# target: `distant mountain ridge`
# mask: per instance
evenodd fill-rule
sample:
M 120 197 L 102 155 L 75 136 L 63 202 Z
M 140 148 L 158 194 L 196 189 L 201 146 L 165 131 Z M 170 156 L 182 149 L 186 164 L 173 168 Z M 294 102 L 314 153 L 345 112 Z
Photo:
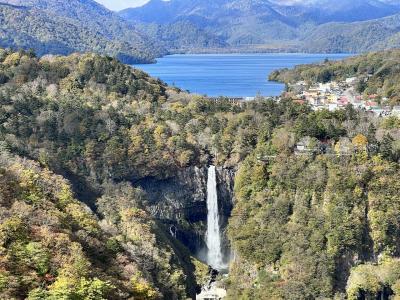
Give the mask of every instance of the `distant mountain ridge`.
M 333 2 L 328 0 L 293 1 L 257 0 L 202 0 L 174 0 L 168 1 L 152 0 L 142 7 L 126 9 L 120 12 L 120 16 L 137 25 L 143 33 L 158 39 L 162 36 L 168 36 L 167 40 L 162 43 L 170 50 L 208 48 L 253 50 L 268 51 L 278 50 L 283 51 L 291 51 L 296 50 L 310 52 L 320 49 L 325 52 L 342 52 L 351 49 L 357 52 L 394 47 L 398 45 L 393 36 L 399 31 L 396 25 L 396 15 L 400 13 L 400 2 L 388 0 L 338 0 Z M 193 32 L 193 45 L 189 45 L 180 38 L 183 29 L 175 25 L 183 23 Z M 367 37 L 378 40 L 378 44 L 370 45 L 371 41 L 360 43 L 357 35 L 360 31 Z M 212 39 L 211 46 L 204 43 L 199 43 L 199 36 L 201 40 Z M 191 40 L 188 36 L 189 32 L 185 32 L 185 40 Z M 156 27 L 158 35 L 153 34 Z M 324 45 L 317 38 L 323 39 Z M 323 33 L 330 36 L 319 36 Z
M 0 47 L 21 48 L 27 49 L 32 48 L 40 55 L 47 54 L 68 54 L 72 52 L 94 52 L 114 56 L 127 63 L 142 62 L 150 62 L 156 57 L 166 53 L 164 49 L 138 31 L 135 27 L 124 20 L 115 13 L 110 11 L 93 0 L 72 0 L 68 1 L 58 0 L 2 0 L 0 4 Z

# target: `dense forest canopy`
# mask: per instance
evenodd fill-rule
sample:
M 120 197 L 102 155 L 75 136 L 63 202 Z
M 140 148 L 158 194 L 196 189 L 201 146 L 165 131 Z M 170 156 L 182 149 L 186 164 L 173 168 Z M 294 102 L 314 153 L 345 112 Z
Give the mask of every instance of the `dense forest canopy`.
M 398 117 L 380 118 L 349 107 L 334 112 L 316 111 L 285 98 L 278 101 L 259 99 L 250 102 L 236 103 L 223 99 L 215 101 L 183 92 L 111 58 L 93 54 L 37 57 L 32 52 L 0 50 L 0 222 L 0 299 L 182 299 L 195 296 L 197 284 L 202 284 L 208 267 L 192 257 L 184 245 L 167 234 L 166 228 L 148 212 L 146 198 L 142 190 L 131 183 L 145 177 L 168 178 L 184 167 L 214 164 L 238 169 L 235 181 L 235 206 L 229 226 L 229 234 L 236 256 L 226 283 L 231 299 L 306 299 L 344 297 L 355 299 L 360 295 L 374 296 L 400 293 L 399 254 L 399 195 L 400 123 Z M 372 68 L 376 61 L 371 59 L 364 67 Z M 348 73 L 335 66 L 337 75 Z
M 295 155 L 290 148 L 299 135 L 297 124 L 276 130 L 271 141 L 258 146 L 259 150 L 245 160 L 237 175 L 235 188 L 237 201 L 230 224 L 230 236 L 241 259 L 234 263 L 231 276 L 232 286 L 230 292 L 234 300 L 239 294 L 245 299 L 290 299 L 341 298 L 356 299 L 363 294 L 373 298 L 380 294 L 399 294 L 400 274 L 396 271 L 399 267 L 399 194 L 398 136 L 396 149 L 393 148 L 393 140 L 386 132 L 380 143 L 376 138 L 377 131 L 371 127 L 368 120 L 351 118 L 344 121 L 348 124 L 342 133 L 331 152 L 324 154 L 320 152 L 315 135 L 307 139 L 310 151 Z M 272 158 L 267 161 L 260 161 L 259 151 L 265 147 Z M 390 150 L 386 153 L 386 142 Z
M 3 151 L 1 158 L 0 181 L 1 216 L 0 235 L 0 294 L 2 299 L 129 299 L 158 299 L 163 295 L 167 298 L 184 298 L 186 294 L 184 275 L 184 264 L 191 265 L 177 257 L 173 246 L 146 212 L 140 208 L 141 192 L 125 184 L 111 186 L 98 201 L 98 208 L 103 217 L 101 221 L 93 214 L 89 208 L 74 198 L 71 186 L 66 180 L 34 162 L 14 156 Z M 113 199 L 112 210 L 109 200 Z

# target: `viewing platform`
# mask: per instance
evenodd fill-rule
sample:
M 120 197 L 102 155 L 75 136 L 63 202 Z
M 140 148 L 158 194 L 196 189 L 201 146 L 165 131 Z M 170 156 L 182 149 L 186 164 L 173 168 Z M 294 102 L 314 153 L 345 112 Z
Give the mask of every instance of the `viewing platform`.
M 196 300 L 221 300 L 225 298 L 227 294 L 226 290 L 221 288 L 213 287 L 210 290 L 204 291 L 200 294 L 196 296 Z

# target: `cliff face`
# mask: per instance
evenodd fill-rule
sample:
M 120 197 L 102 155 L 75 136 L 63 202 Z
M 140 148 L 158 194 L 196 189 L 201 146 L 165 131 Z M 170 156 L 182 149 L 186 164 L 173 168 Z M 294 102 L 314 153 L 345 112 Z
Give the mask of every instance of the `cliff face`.
M 235 169 L 229 169 L 221 167 L 217 167 L 217 189 L 219 202 L 220 220 L 221 229 L 222 235 L 222 249 L 226 264 L 230 261 L 232 255 L 231 252 L 230 242 L 228 238 L 227 231 L 228 222 L 235 202 L 234 193 L 234 187 Z
M 152 215 L 163 223 L 169 231 L 169 233 L 189 248 L 191 252 L 202 258 L 206 250 L 205 238 L 207 227 L 207 167 L 189 167 L 178 171 L 174 176 L 164 179 L 160 179 L 152 177 L 147 177 L 134 183 L 145 191 L 149 200 L 148 206 Z M 217 187 L 220 215 L 221 230 L 223 233 L 223 249 L 225 257 L 229 257 L 230 251 L 229 242 L 225 234 L 227 225 L 233 206 L 233 200 L 234 170 L 221 167 L 217 167 Z

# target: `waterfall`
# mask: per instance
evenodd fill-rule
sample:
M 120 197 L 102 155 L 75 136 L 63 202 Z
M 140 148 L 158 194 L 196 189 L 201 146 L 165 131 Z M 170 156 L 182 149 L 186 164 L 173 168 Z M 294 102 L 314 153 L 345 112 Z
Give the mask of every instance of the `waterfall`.
M 207 257 L 207 263 L 215 269 L 220 270 L 224 268 L 223 257 L 221 249 L 221 239 L 219 222 L 218 199 L 217 194 L 217 190 L 216 171 L 215 166 L 210 166 L 208 170 L 207 191 L 207 207 L 208 211 L 207 220 L 207 228 L 206 241 L 208 250 Z

